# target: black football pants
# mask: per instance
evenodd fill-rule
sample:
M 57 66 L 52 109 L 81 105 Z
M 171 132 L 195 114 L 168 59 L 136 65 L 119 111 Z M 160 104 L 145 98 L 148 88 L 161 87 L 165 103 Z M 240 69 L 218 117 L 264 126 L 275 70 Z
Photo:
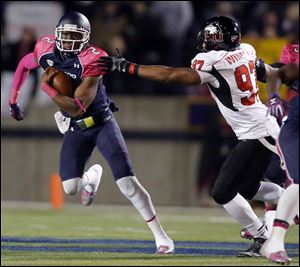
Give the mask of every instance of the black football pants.
M 260 182 L 269 163 L 273 152 L 264 146 L 259 140 L 255 139 L 251 140 L 247 140 L 239 141 L 237 145 L 233 148 L 223 164 L 211 191 L 212 196 L 217 203 L 221 205 L 228 203 L 230 201 L 239 193 L 245 198 L 249 200 L 253 198 L 257 192 L 260 186 Z M 275 142 L 273 138 L 267 136 L 266 140 L 273 145 Z

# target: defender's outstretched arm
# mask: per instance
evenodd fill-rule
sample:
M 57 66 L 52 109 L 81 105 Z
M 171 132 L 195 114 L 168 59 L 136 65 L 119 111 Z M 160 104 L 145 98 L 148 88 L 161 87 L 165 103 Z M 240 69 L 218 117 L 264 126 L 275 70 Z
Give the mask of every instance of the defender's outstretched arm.
M 175 68 L 166 66 L 158 65 L 140 65 L 126 61 L 122 56 L 118 55 L 119 56 L 108 56 L 102 57 L 98 60 L 99 66 L 108 71 L 112 71 L 116 70 L 120 72 L 124 72 L 129 74 L 138 76 L 144 78 L 162 82 L 169 83 L 176 83 L 190 85 L 200 84 L 201 82 L 198 72 L 191 68 Z

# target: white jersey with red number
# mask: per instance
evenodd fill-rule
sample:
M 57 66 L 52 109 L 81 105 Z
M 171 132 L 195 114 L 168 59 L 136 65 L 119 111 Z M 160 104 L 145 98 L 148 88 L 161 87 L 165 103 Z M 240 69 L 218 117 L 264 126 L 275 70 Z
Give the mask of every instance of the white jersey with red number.
M 256 139 L 272 135 L 273 138 L 277 138 L 279 131 L 279 127 L 274 116 L 267 115 L 267 108 L 260 100 L 258 96 L 258 87 L 256 81 L 255 63 L 256 55 L 255 49 L 250 44 L 241 44 L 239 48 L 234 51 L 213 51 L 197 54 L 191 63 L 191 67 L 197 71 L 200 77 L 202 84 L 206 83 L 222 114 L 235 133 L 238 139 Z

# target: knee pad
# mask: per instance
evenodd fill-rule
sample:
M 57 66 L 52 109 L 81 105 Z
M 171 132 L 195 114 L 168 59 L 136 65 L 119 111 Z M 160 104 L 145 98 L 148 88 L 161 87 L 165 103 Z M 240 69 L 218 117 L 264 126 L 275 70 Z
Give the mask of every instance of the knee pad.
M 272 204 L 277 204 L 280 197 L 284 191 L 284 189 L 276 184 L 271 182 L 262 182 L 261 181 L 260 186 L 253 198 L 255 200 L 264 201 L 268 202 Z
M 81 188 L 81 178 L 77 177 L 78 178 L 73 178 L 66 180 L 62 182 L 65 193 L 69 195 L 75 195 Z
M 150 197 L 148 193 L 141 184 L 140 184 L 135 176 L 127 176 L 122 178 L 121 178 L 118 180 L 116 182 L 119 188 L 123 195 L 129 199 L 136 197 L 134 196 L 139 196 L 144 198 L 148 198 Z

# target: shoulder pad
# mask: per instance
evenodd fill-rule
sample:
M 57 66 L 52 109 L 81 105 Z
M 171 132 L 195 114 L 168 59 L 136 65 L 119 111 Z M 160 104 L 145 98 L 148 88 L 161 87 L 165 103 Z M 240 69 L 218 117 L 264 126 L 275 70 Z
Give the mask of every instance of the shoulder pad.
M 239 48 L 244 50 L 249 54 L 255 57 L 256 59 L 256 51 L 253 46 L 247 43 L 243 43 L 239 46 L 241 47 Z
M 55 46 L 55 36 L 53 35 L 42 35 L 37 41 L 34 50 L 34 55 L 35 59 L 39 62 L 40 58 L 45 54 L 53 52 L 53 50 Z
M 83 68 L 83 73 L 82 78 L 89 76 L 99 76 L 104 74 L 105 72 L 101 69 L 103 68 L 99 67 L 97 61 L 100 57 L 109 55 L 105 52 L 105 51 L 95 46 L 89 46 L 81 52 L 78 56 L 78 57 Z
M 209 58 L 208 53 L 199 53 L 192 59 L 191 64 L 191 68 L 196 69 L 194 70 L 205 71 L 211 71 L 212 69 L 212 63 L 210 57 Z

